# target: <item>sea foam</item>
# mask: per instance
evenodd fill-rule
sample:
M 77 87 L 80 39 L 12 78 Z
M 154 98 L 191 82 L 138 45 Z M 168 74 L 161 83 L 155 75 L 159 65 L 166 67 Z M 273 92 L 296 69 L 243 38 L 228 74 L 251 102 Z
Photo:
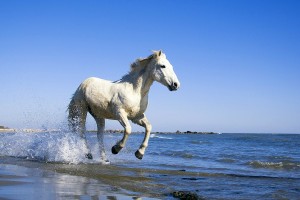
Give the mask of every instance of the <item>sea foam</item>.
M 281 170 L 279 169 L 286 170 L 299 170 L 300 168 L 300 163 L 298 162 L 285 161 L 277 162 L 258 161 L 257 161 L 252 161 L 247 163 L 249 164 L 248 165 L 252 166 L 250 167 L 258 168 L 275 169 Z

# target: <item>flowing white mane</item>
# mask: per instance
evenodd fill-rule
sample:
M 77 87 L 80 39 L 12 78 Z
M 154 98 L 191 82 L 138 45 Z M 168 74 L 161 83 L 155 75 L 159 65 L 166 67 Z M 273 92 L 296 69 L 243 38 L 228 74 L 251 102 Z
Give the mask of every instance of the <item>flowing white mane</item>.
M 133 72 L 139 71 L 146 67 L 151 60 L 151 59 L 155 57 L 156 53 L 155 51 L 154 54 L 151 55 L 146 58 L 140 58 L 136 59 L 136 61 L 131 64 L 130 69 L 130 73 Z
M 159 55 L 159 51 L 153 51 L 153 54 L 145 58 L 139 58 L 134 61 L 130 66 L 130 71 L 126 74 L 119 80 L 115 81 L 114 83 L 122 82 L 123 81 L 127 81 L 133 77 L 135 76 L 139 76 L 143 74 L 146 70 L 145 69 L 148 65 L 152 59 L 158 59 Z

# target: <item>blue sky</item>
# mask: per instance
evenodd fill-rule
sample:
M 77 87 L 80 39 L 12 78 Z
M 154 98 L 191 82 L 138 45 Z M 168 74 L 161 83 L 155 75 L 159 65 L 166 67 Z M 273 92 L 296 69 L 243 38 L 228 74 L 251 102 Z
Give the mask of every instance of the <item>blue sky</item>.
M 110 80 L 116 80 L 129 71 L 129 64 L 139 57 L 145 57 L 151 54 L 151 50 L 163 49 L 172 64 L 181 84 L 181 88 L 176 92 L 169 92 L 167 88 L 157 83 L 151 87 L 149 105 L 146 113 L 153 126 L 153 131 L 172 131 L 181 130 L 229 132 L 249 132 L 300 133 L 300 23 L 300 2 L 287 0 L 283 1 L 270 0 L 186 1 L 70 1 L 13 1 L 0 1 L 0 121 L 0 125 L 19 128 L 30 127 L 57 127 L 65 122 L 66 108 L 72 95 L 80 83 L 88 77 L 95 76 Z M 109 121 L 106 129 L 122 129 L 118 122 Z M 88 128 L 96 128 L 94 121 L 89 117 Z M 132 130 L 139 131 L 144 129 L 134 125 Z

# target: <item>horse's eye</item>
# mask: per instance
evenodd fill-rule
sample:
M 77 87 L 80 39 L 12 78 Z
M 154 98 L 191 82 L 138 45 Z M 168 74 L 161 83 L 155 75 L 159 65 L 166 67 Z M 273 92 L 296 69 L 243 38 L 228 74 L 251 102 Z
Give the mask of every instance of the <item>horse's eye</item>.
M 165 65 L 161 65 L 161 68 L 166 68 L 166 66 Z

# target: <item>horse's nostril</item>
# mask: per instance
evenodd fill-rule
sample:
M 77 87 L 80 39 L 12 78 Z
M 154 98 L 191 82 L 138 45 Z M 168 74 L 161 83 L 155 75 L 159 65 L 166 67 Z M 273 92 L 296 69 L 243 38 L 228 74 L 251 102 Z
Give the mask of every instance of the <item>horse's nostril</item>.
M 175 82 L 174 81 L 173 86 L 177 88 L 178 86 L 179 85 Z

